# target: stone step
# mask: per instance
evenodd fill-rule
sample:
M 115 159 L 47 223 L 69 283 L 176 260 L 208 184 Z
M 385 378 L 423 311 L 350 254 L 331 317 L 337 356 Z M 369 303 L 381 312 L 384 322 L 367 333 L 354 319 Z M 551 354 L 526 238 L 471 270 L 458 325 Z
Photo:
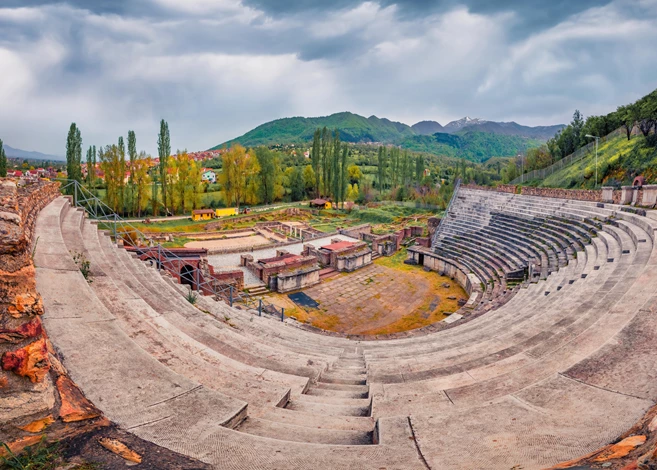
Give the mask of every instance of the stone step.
M 355 385 L 367 385 L 367 376 L 362 374 L 352 376 L 348 376 L 341 374 L 333 374 L 329 372 L 324 372 L 326 373 L 322 373 L 318 381 L 319 382 L 340 384 Z
M 293 399 L 304 403 L 320 403 L 344 406 L 359 407 L 369 407 L 371 399 L 367 398 L 357 398 L 343 397 L 335 395 L 326 396 L 324 395 L 318 395 L 300 394 Z
M 352 416 L 363 417 L 370 416 L 370 406 L 354 406 L 335 404 L 310 402 L 295 398 L 289 401 L 285 408 L 288 410 L 300 411 L 313 414 L 320 416 L 326 415 L 331 416 Z
M 328 390 L 339 391 L 346 391 L 354 393 L 369 393 L 369 386 L 365 385 L 344 384 L 336 383 L 321 382 L 317 382 L 313 387 L 316 389 Z
M 259 417 L 272 421 L 311 428 L 343 430 L 369 432 L 373 430 L 375 425 L 375 418 L 367 416 L 366 417 L 356 416 L 341 416 L 319 415 L 277 407 L 268 410 Z
M 247 417 L 237 429 L 240 432 L 286 441 L 338 445 L 373 445 L 373 431 L 325 429 L 271 421 L 266 419 Z
M 305 394 L 312 396 L 331 397 L 350 398 L 361 399 L 365 399 L 369 397 L 369 391 L 361 392 L 363 391 L 356 391 L 358 392 L 343 390 L 333 390 L 315 387 L 311 387 Z

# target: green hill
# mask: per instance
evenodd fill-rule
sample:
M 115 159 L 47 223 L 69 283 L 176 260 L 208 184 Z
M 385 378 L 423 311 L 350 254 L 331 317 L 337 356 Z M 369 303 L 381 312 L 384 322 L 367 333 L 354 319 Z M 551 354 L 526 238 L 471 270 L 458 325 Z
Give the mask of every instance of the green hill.
M 617 134 L 599 145 L 598 154 L 598 175 L 599 185 L 608 185 L 615 186 L 627 184 L 632 184 L 633 179 L 639 175 L 644 175 L 649 182 L 657 181 L 657 149 L 654 134 L 646 138 L 641 135 L 633 136 L 630 141 L 624 134 Z M 536 186 L 587 189 L 593 189 L 595 185 L 595 152 L 592 148 L 584 158 L 550 175 L 541 181 L 531 181 L 527 184 Z
M 400 143 L 402 147 L 414 151 L 463 158 L 476 162 L 481 162 L 493 157 L 504 157 L 515 156 L 529 148 L 539 146 L 541 141 L 513 135 L 503 135 L 486 132 L 476 132 L 467 130 L 454 134 L 438 133 L 428 136 L 412 136 L 405 139 Z
M 373 143 L 397 145 L 413 151 L 430 153 L 434 155 L 463 158 L 476 162 L 480 162 L 495 156 L 514 156 L 530 147 L 540 145 L 541 141 L 525 137 L 474 130 L 468 127 L 455 133 L 436 133 L 432 135 L 422 135 L 411 127 L 405 124 L 374 116 L 368 118 L 348 112 L 343 112 L 324 117 L 310 118 L 298 117 L 279 119 L 261 125 L 239 137 L 214 147 L 210 150 L 215 150 L 238 143 L 245 147 L 266 146 L 285 144 L 306 144 L 310 142 L 316 129 L 326 127 L 331 130 L 338 128 L 342 142 L 355 143 Z
M 278 144 L 299 144 L 311 141 L 314 131 L 318 128 L 339 129 L 341 140 L 345 142 L 358 143 L 376 142 L 397 144 L 406 137 L 416 134 L 408 125 L 373 116 L 368 118 L 348 112 L 343 112 L 324 117 L 310 118 L 298 117 L 279 119 L 261 125 L 241 136 L 212 148 L 214 150 L 237 143 L 247 147 Z

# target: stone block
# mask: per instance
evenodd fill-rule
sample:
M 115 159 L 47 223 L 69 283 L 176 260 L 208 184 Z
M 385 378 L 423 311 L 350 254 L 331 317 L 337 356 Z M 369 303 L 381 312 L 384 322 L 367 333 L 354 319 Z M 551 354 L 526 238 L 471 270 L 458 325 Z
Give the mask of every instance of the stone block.
M 632 201 L 634 197 L 634 193 L 636 189 L 632 186 L 622 186 L 622 190 L 621 195 L 620 204 L 630 204 Z
M 644 185 L 642 188 L 642 199 L 640 205 L 642 206 L 651 207 L 657 205 L 657 185 L 652 184 L 650 185 Z
M 607 203 L 613 203 L 614 199 L 613 195 L 614 189 L 613 187 L 602 187 L 601 189 L 602 193 L 601 200 L 602 198 L 602 202 Z

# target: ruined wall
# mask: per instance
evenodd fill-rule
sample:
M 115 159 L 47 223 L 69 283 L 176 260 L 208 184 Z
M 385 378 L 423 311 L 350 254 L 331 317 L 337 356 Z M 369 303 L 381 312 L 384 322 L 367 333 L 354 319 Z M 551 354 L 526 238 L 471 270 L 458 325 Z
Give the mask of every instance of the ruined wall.
M 521 187 L 521 195 L 557 198 L 578 200 L 594 202 L 602 202 L 602 190 L 584 190 L 572 189 L 550 188 Z
M 37 217 L 40 210 L 59 195 L 59 184 L 40 181 L 18 189 L 14 180 L 0 179 L 0 441 L 8 443 L 13 452 L 40 441 L 44 429 L 62 429 L 63 423 L 72 423 L 98 417 L 100 413 L 88 402 L 70 379 L 58 360 L 44 330 L 40 316 L 44 313 L 42 300 L 36 289 L 35 270 L 31 254 L 37 241 L 33 236 Z

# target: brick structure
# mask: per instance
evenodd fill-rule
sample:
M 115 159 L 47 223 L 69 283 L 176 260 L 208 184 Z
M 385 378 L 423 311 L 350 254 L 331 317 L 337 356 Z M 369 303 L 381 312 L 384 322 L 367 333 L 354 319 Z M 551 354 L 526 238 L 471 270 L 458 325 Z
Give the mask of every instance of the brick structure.
M 351 272 L 368 265 L 372 263 L 372 251 L 364 241 L 355 242 L 345 241 L 337 239 L 333 239 L 330 244 L 317 248 L 310 244 L 304 245 L 303 256 L 314 256 L 323 267 L 331 267 L 340 272 Z
M 255 262 L 252 255 L 241 255 L 241 265 L 246 267 L 268 286 L 271 290 L 283 293 L 312 286 L 320 282 L 319 275 L 320 268 L 317 263 L 317 259 L 313 256 L 295 255 L 283 250 L 277 250 L 276 256 L 271 258 L 261 259 Z
M 160 266 L 180 283 L 191 286 L 193 290 L 197 290 L 204 295 L 214 295 L 212 286 L 219 287 L 231 285 L 240 290 L 244 289 L 244 273 L 240 270 L 215 272 L 213 267 L 208 262 L 206 249 L 171 248 L 160 252 L 155 248 L 141 248 L 125 247 L 129 251 L 134 252 L 143 261 L 151 261 Z

